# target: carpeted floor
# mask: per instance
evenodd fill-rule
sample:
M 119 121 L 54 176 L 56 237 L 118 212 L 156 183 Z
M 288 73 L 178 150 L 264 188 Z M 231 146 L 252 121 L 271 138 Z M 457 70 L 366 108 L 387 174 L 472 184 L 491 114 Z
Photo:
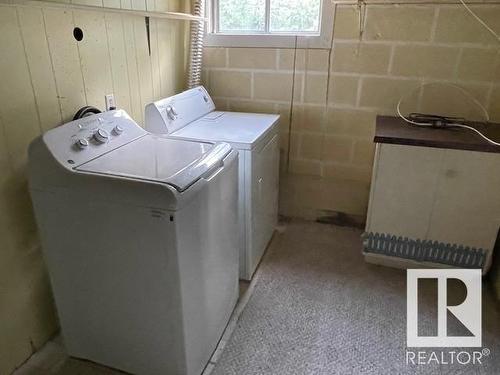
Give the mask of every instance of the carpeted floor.
M 406 346 L 406 271 L 365 264 L 361 255 L 360 230 L 306 222 L 293 222 L 288 224 L 285 232 L 276 236 L 260 267 L 252 294 L 237 323 L 236 327 L 212 373 L 218 375 L 370 374 L 410 374 L 417 373 L 440 374 L 500 374 L 500 313 L 487 287 L 483 285 L 483 347 L 490 349 L 491 354 L 483 359 L 483 364 L 473 366 L 453 365 L 407 365 L 405 360 Z M 420 316 L 424 318 L 423 330 L 431 330 L 435 320 L 435 288 L 423 285 L 423 298 L 419 299 Z

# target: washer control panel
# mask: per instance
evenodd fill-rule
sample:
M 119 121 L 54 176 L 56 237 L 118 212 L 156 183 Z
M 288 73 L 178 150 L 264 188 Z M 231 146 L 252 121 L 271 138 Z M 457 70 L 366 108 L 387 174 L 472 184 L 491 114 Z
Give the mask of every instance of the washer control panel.
M 73 168 L 132 141 L 148 133 L 134 122 L 126 112 L 122 110 L 114 110 L 82 118 L 65 124 L 51 130 L 43 135 L 43 139 L 49 149 L 57 160 L 62 164 L 68 167 Z

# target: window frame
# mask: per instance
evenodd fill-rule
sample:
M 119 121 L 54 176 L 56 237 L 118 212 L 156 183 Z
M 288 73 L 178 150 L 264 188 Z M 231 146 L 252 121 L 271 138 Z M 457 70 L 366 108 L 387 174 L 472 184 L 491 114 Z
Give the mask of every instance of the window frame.
M 319 32 L 282 32 L 278 33 L 274 32 L 240 32 L 222 33 L 216 32 L 218 19 L 218 0 L 206 0 L 206 14 L 209 20 L 205 33 L 205 46 L 210 47 L 245 47 L 268 48 L 314 48 L 323 49 L 331 47 L 331 39 L 332 35 L 334 5 L 331 0 L 321 0 Z M 266 17 L 265 30 L 269 30 L 270 17 Z M 266 0 L 266 14 L 269 14 L 270 0 Z

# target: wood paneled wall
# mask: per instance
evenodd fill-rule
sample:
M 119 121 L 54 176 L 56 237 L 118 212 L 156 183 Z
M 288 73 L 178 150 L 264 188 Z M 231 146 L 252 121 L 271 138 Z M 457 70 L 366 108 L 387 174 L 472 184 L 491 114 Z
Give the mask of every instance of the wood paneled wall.
M 81 106 L 90 105 L 104 108 L 104 94 L 114 93 L 118 107 L 124 109 L 142 125 L 144 107 L 148 102 L 174 93 L 183 89 L 185 78 L 186 32 L 189 25 L 184 21 L 150 19 L 151 56 L 148 49 L 145 18 L 104 12 L 7 5 L 0 2 L 0 261 L 0 374 L 8 374 L 25 360 L 57 330 L 57 322 L 47 277 L 42 258 L 27 185 L 26 170 L 28 145 L 37 135 L 70 119 Z M 77 2 L 81 4 L 154 10 L 182 11 L 183 1 L 89 0 Z M 74 27 L 82 28 L 84 39 L 78 43 L 73 36 Z

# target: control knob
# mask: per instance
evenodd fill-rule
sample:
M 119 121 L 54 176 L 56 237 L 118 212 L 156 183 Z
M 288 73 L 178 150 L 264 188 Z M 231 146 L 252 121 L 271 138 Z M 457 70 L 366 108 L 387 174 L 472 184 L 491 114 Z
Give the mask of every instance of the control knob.
M 87 139 L 83 138 L 76 140 L 75 144 L 78 149 L 83 150 L 89 146 L 89 143 Z
M 166 113 L 169 119 L 172 120 L 176 120 L 178 115 L 178 114 L 174 107 L 170 105 L 166 107 Z
M 109 133 L 104 129 L 98 129 L 94 134 L 94 138 L 97 142 L 102 143 L 106 143 L 109 139 Z
M 124 128 L 122 126 L 118 125 L 116 125 L 113 130 L 113 132 L 117 135 L 119 135 L 123 133 L 124 132 Z

